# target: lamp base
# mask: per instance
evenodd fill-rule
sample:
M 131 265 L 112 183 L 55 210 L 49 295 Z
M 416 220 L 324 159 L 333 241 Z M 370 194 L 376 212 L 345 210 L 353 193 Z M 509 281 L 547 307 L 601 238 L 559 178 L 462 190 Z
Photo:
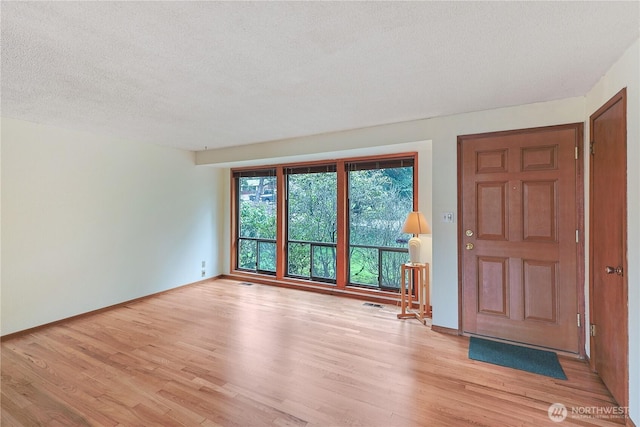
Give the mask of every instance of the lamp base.
M 410 262 L 412 264 L 420 264 L 421 244 L 421 240 L 417 237 L 412 237 L 408 242 L 408 247 Z

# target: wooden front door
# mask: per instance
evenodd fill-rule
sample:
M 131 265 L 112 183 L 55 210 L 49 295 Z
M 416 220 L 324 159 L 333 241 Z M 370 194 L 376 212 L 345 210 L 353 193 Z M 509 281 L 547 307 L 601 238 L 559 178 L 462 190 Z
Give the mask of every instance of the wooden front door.
M 575 353 L 580 353 L 578 318 L 582 310 L 579 303 L 578 262 L 581 221 L 578 209 L 582 196 L 577 155 L 582 138 L 582 123 L 566 125 L 459 137 L 460 201 L 460 246 L 463 332 L 513 341 Z
M 590 173 L 590 264 L 591 268 L 590 281 L 590 313 L 592 328 L 590 359 L 592 366 L 598 373 L 618 403 L 623 406 L 627 406 L 628 376 L 628 321 L 626 263 L 626 197 L 627 193 L 626 178 L 626 91 L 622 90 L 590 117 L 590 122 L 592 149 Z

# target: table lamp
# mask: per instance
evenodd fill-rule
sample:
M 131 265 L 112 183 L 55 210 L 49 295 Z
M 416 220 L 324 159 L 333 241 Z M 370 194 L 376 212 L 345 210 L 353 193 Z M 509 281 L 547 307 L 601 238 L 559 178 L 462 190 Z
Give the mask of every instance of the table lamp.
M 422 213 L 418 211 L 409 212 L 401 232 L 411 234 L 414 236 L 409 240 L 408 245 L 410 263 L 415 264 L 420 263 L 421 243 L 419 236 L 419 234 L 427 234 L 431 233 L 430 226 Z

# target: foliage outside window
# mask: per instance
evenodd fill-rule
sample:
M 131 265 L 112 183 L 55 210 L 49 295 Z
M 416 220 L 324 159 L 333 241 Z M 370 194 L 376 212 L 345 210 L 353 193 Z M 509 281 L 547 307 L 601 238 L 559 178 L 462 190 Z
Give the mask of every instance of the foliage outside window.
M 273 170 L 265 171 L 248 172 L 236 174 L 239 212 L 237 221 L 238 227 L 238 257 L 237 268 L 246 270 L 270 273 L 276 273 L 276 201 L 277 191 L 275 174 Z
M 335 282 L 336 276 L 337 211 L 337 178 L 334 166 L 310 168 L 290 168 L 286 170 L 287 186 L 287 274 L 294 277 L 314 278 L 314 280 Z
M 413 162 L 406 160 L 391 162 L 380 162 L 358 163 L 349 165 L 349 282 L 354 284 L 384 288 L 398 288 L 400 280 L 399 265 L 407 261 L 406 246 L 409 236 L 400 232 L 407 213 L 413 210 Z
M 235 269 L 260 273 L 327 283 L 397 291 L 400 280 L 400 265 L 408 259 L 406 244 L 409 236 L 400 232 L 407 213 L 414 209 L 414 155 L 404 157 L 394 156 L 388 159 L 348 161 L 326 164 L 288 165 L 273 169 L 234 171 L 236 207 L 236 226 L 234 232 L 236 247 Z M 283 200 L 278 199 L 278 187 L 284 192 Z M 277 212 L 282 212 L 283 218 L 277 219 Z M 338 198 L 341 193 L 344 198 L 341 203 Z M 276 248 L 283 248 L 282 254 Z

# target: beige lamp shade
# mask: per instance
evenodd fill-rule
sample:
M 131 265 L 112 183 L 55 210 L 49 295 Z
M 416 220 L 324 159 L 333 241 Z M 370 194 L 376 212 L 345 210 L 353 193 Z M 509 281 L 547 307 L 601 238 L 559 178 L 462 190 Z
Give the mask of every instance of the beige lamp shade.
M 422 213 L 418 211 L 414 211 L 409 213 L 407 217 L 403 227 L 402 232 L 415 235 L 424 234 L 430 234 L 431 230 L 429 225 L 426 219 Z
M 409 213 L 403 227 L 402 232 L 415 235 L 408 242 L 408 249 L 410 261 L 411 264 L 420 264 L 421 262 L 420 258 L 421 252 L 421 242 L 418 234 L 427 234 L 431 233 L 430 227 L 423 214 L 417 210 Z

